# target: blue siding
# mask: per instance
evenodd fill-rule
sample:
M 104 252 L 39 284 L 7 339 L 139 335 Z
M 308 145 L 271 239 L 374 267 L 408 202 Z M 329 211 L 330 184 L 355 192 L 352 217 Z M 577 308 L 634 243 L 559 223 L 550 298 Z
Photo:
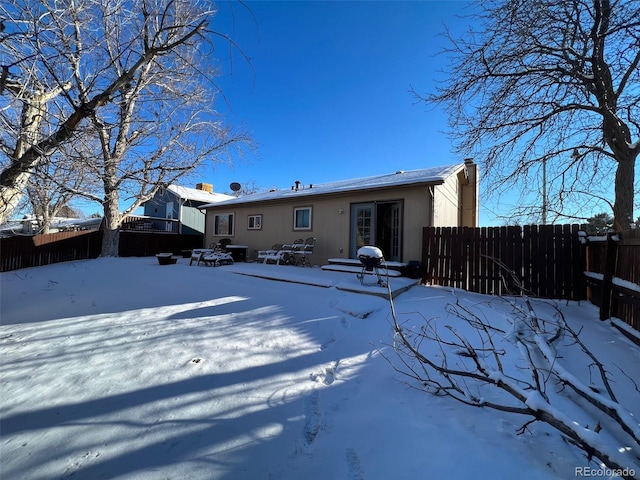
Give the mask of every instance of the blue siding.
M 172 218 L 177 219 L 179 218 L 178 214 L 179 200 L 174 194 L 169 191 L 165 190 L 162 194 L 158 193 L 149 201 L 144 204 L 144 215 L 147 216 L 161 218 L 166 218 L 166 206 L 168 202 L 174 202 L 174 209 Z
M 197 233 L 204 233 L 205 227 L 205 217 L 204 213 L 194 206 L 183 205 L 182 210 L 182 233 L 186 234 Z M 201 202 L 190 202 L 188 203 L 201 205 Z
M 173 202 L 173 213 L 172 218 L 177 220 L 180 219 L 182 224 L 182 234 L 199 234 L 204 233 L 205 227 L 205 214 L 197 208 L 207 202 L 202 202 L 186 200 L 182 200 L 182 212 L 179 212 L 181 201 L 175 194 L 167 190 L 161 194 L 157 192 L 154 198 L 145 203 L 144 208 L 144 215 L 149 217 L 166 218 L 166 207 L 168 202 Z

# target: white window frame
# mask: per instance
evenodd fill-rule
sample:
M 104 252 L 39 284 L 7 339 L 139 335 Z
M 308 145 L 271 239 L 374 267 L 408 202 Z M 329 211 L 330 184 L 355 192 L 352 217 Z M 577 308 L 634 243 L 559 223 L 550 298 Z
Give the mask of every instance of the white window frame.
M 218 214 L 215 214 L 213 218 L 213 236 L 222 236 L 229 237 L 234 236 L 234 227 L 235 217 L 234 213 L 222 213 Z M 220 223 L 219 219 L 222 217 L 227 217 L 227 223 L 228 225 L 227 230 L 223 231 L 219 230 Z
M 294 207 L 293 216 L 293 231 L 308 231 L 312 230 L 312 214 L 313 208 L 310 206 L 303 207 Z M 308 211 L 308 225 L 303 225 L 301 226 L 297 224 L 298 216 L 298 212 L 302 211 Z
M 257 214 L 253 215 L 248 215 L 247 220 L 247 229 L 250 230 L 261 230 L 262 228 L 262 214 Z

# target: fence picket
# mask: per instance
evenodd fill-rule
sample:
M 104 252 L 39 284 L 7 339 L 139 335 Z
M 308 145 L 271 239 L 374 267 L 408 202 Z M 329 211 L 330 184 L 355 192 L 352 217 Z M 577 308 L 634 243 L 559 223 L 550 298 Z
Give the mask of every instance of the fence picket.
M 425 267 L 425 275 L 432 283 L 466 289 L 485 294 L 519 294 L 518 283 L 530 294 L 548 298 L 583 299 L 584 283 L 581 279 L 584 266 L 577 266 L 574 262 L 584 262 L 584 255 L 577 237 L 578 225 L 553 225 L 545 226 L 528 225 L 523 226 L 469 228 L 435 227 L 424 227 L 423 263 Z
M 578 237 L 581 225 L 533 225 L 502 227 L 462 228 L 438 227 L 425 227 L 423 231 L 423 264 L 425 268 L 425 279 L 432 284 L 456 287 L 483 294 L 526 294 L 546 298 L 573 300 L 589 299 L 598 306 L 603 305 L 603 315 L 609 316 L 607 309 L 610 304 L 614 314 L 635 328 L 640 330 L 640 297 L 633 288 L 613 285 L 612 292 L 605 292 L 606 298 L 602 298 L 599 281 L 591 275 L 588 282 L 584 272 L 603 274 L 606 266 L 605 247 L 606 243 L 594 241 L 586 249 Z M 614 273 L 608 275 L 640 286 L 640 230 L 627 233 L 617 244 Z M 520 292 L 510 272 L 518 278 L 525 292 Z M 498 265 L 493 259 L 499 260 L 503 266 Z

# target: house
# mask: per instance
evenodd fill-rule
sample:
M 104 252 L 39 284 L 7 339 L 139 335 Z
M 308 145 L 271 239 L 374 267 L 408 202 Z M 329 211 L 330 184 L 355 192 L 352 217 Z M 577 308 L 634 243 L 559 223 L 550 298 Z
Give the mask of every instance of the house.
M 0 225 L 0 238 L 4 238 L 19 235 L 37 235 L 43 233 L 42 222 L 42 218 L 31 215 L 26 215 L 21 219 L 11 219 L 4 224 Z M 51 219 L 48 233 L 54 233 L 72 231 L 98 230 L 102 222 L 102 217 L 93 217 L 84 219 L 78 218 L 56 217 Z
M 422 243 L 422 227 L 427 226 L 478 226 L 478 192 L 479 176 L 477 166 L 470 158 L 461 164 L 410 171 L 399 171 L 389 174 L 318 184 L 303 185 L 298 181 L 289 189 L 257 193 L 202 206 L 206 213 L 205 244 L 214 243 L 223 238 L 230 238 L 234 244 L 248 246 L 248 258 L 255 258 L 257 251 L 279 243 L 289 243 L 299 238 L 315 237 L 317 241 L 313 256 L 313 264 L 324 264 L 330 258 L 342 257 L 357 258 L 356 252 L 362 245 L 376 245 L 382 250 L 386 260 L 407 262 L 421 259 Z
M 204 205 L 234 199 L 235 197 L 228 195 L 213 192 L 213 185 L 206 183 L 198 183 L 195 189 L 176 185 L 171 185 L 158 191 L 153 198 L 144 204 L 144 217 L 161 218 L 173 221 L 165 222 L 167 231 L 185 234 L 204 234 L 205 216 L 199 208 Z

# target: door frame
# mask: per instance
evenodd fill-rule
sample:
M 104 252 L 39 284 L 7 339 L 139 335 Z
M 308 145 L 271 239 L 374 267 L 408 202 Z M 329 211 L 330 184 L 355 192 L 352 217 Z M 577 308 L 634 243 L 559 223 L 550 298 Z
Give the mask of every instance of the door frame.
M 352 203 L 350 207 L 349 258 L 357 258 L 357 250 L 364 245 L 375 245 L 382 249 L 387 261 L 401 261 L 402 257 L 403 231 L 403 200 L 385 200 L 383 201 L 361 202 Z M 388 212 L 390 216 L 388 223 L 386 216 Z
M 349 236 L 350 240 L 349 245 L 349 258 L 357 258 L 357 251 L 361 246 L 373 243 L 375 240 L 375 228 L 376 214 L 375 216 L 376 207 L 375 202 L 361 202 L 357 203 L 352 203 L 350 207 L 350 231 Z M 362 212 L 366 216 L 361 216 Z

